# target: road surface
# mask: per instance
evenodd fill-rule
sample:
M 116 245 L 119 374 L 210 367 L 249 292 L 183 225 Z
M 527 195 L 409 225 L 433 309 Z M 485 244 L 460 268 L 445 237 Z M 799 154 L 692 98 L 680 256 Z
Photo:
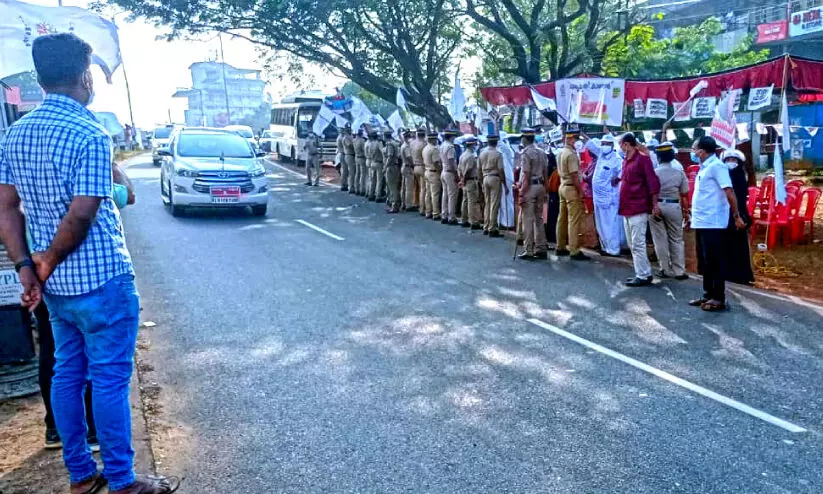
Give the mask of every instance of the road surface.
M 823 492 L 823 326 L 823 308 L 746 290 L 730 295 L 731 312 L 710 315 L 685 304 L 700 293 L 699 281 L 667 282 L 643 289 L 626 289 L 620 282 L 632 274 L 626 265 L 610 262 L 575 263 L 565 259 L 534 263 L 512 261 L 512 243 L 426 220 L 416 214 L 386 215 L 383 207 L 329 187 L 305 188 L 301 176 L 270 164 L 272 188 L 267 218 L 241 214 L 194 214 L 174 219 L 160 202 L 158 169 L 141 156 L 128 169 L 137 186 L 138 203 L 123 214 L 144 308 L 143 319 L 157 324 L 143 330 L 150 348 L 141 353 L 151 369 L 144 377 L 161 388 L 153 443 L 160 471 L 186 476 L 183 492 L 312 493 L 752 493 Z

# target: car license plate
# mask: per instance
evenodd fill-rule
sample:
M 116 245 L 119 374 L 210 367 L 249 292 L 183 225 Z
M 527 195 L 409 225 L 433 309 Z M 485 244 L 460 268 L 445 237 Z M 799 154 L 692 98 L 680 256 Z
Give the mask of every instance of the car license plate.
M 231 204 L 238 203 L 241 195 L 241 190 L 239 186 L 213 186 L 210 190 L 211 200 L 213 204 Z

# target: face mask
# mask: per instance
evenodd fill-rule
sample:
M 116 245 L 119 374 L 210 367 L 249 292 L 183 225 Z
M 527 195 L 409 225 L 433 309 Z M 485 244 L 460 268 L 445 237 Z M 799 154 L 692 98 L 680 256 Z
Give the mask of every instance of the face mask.
M 737 161 L 735 160 L 728 160 L 730 161 L 726 161 L 725 163 L 728 167 L 731 170 L 735 169 L 738 165 Z
M 693 150 L 690 154 L 690 158 L 692 162 L 696 163 L 700 163 L 700 160 L 696 153 Z
M 601 147 L 601 152 L 603 156 L 608 156 L 614 149 L 612 146 L 604 145 L 602 146 Z
M 626 155 L 622 148 L 618 151 L 618 155 L 621 159 L 625 159 L 626 157 Z
M 576 141 L 574 145 L 575 150 L 579 153 L 580 152 L 583 150 L 583 143 L 579 141 Z

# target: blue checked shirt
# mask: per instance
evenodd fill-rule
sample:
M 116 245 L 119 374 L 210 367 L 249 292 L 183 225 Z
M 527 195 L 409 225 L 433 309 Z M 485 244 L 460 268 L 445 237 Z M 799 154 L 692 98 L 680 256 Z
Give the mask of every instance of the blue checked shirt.
M 131 258 L 127 249 L 119 213 L 112 199 L 112 146 L 110 136 L 92 113 L 75 100 L 61 95 L 49 94 L 42 105 L 26 115 L 10 127 L 0 157 L 0 183 L 15 186 L 21 198 L 34 253 L 47 250 L 55 235 L 75 196 L 103 197 L 96 217 L 84 242 L 57 267 L 45 286 L 45 291 L 51 295 L 70 296 L 86 294 L 98 288 L 116 276 L 133 273 Z

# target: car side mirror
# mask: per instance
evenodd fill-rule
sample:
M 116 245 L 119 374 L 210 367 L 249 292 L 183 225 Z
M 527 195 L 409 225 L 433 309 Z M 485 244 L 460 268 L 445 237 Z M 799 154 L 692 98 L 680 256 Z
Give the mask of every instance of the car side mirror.
M 266 157 L 268 153 L 267 153 L 264 151 L 259 150 L 257 151 L 256 152 L 256 157 L 263 158 L 261 157 Z
M 172 156 L 171 152 L 169 147 L 162 147 L 158 149 L 157 154 L 160 156 Z

